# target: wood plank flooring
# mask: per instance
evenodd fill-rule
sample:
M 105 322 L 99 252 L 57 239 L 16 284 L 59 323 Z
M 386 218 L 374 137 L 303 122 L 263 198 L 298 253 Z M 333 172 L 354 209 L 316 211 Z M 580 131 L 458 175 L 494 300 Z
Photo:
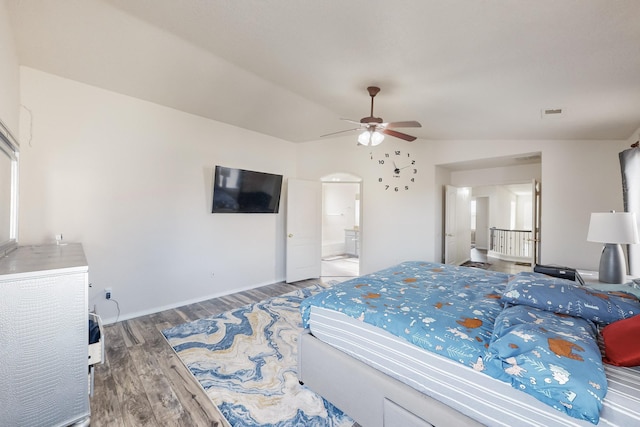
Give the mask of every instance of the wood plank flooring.
M 187 322 L 219 314 L 232 309 L 318 283 L 317 279 L 288 284 L 279 283 L 239 293 L 116 323 L 105 327 L 105 364 L 96 365 L 94 395 L 91 399 L 91 427 L 190 426 L 212 426 L 220 427 L 228 425 L 192 375 L 175 354 L 162 335 L 161 330 Z
M 228 425 L 192 375 L 175 354 L 162 335 L 161 330 L 187 322 L 219 314 L 226 311 L 322 282 L 315 279 L 288 284 L 279 283 L 239 293 L 120 322 L 105 327 L 105 345 L 106 361 L 101 365 L 96 365 L 94 395 L 91 399 L 91 427 L 190 426 L 211 426 L 222 427 Z M 512 263 L 495 263 L 491 269 L 508 272 L 514 269 Z M 345 280 L 350 277 L 323 277 L 324 283 L 329 280 Z M 340 267 L 336 264 L 332 268 L 338 272 Z
M 483 250 L 472 248 L 470 254 L 470 261 L 488 262 L 492 265 L 487 270 L 503 272 L 511 274 L 516 274 L 523 271 L 532 271 L 531 265 L 521 264 L 492 257 L 487 256 L 487 250 Z

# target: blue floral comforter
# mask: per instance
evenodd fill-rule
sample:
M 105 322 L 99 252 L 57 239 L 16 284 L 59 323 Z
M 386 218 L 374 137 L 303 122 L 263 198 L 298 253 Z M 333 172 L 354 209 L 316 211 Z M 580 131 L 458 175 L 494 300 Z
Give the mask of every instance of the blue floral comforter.
M 522 280 L 515 275 L 464 267 L 413 261 L 341 283 L 303 301 L 300 308 L 304 327 L 308 327 L 311 306 L 326 307 L 381 328 L 418 346 L 457 361 L 462 364 L 504 381 L 567 414 L 597 424 L 607 384 L 597 343 L 597 331 L 591 320 L 524 304 L 513 300 L 513 285 L 524 280 L 534 284 L 528 294 L 527 301 L 543 298 L 530 298 L 533 292 L 545 291 L 544 299 L 558 299 L 550 292 L 566 292 L 567 286 L 575 286 L 572 282 L 562 281 L 563 286 L 535 286 L 537 279 L 544 281 L 547 276 L 533 277 L 525 272 Z

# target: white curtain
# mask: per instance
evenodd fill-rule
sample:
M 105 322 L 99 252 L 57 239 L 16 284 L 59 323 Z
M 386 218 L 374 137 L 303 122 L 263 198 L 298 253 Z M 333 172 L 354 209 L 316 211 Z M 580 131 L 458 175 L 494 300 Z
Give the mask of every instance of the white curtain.
M 635 147 L 620 152 L 619 155 L 622 177 L 622 182 L 624 202 L 624 208 L 626 212 L 636 212 L 637 219 L 639 223 L 638 226 L 640 230 L 640 148 Z M 640 243 L 633 245 L 627 245 L 628 249 L 629 274 L 638 276 L 640 273 Z

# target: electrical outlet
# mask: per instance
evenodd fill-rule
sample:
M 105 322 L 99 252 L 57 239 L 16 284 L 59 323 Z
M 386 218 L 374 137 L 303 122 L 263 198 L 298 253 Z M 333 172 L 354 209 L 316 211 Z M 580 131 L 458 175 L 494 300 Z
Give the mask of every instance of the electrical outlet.
M 108 301 L 109 300 L 112 298 L 112 288 L 105 288 L 105 297 Z

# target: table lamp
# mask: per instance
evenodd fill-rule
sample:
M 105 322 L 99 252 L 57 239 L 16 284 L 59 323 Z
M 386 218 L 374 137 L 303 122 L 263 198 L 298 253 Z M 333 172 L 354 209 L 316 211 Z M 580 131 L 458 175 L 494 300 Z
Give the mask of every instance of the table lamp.
M 599 268 L 599 281 L 607 283 L 624 283 L 627 271 L 624 253 L 620 244 L 635 244 L 639 242 L 636 219 L 635 213 L 627 212 L 618 212 L 613 211 L 604 213 L 592 213 L 590 220 L 587 241 L 604 243 L 605 245 L 602 251 Z

